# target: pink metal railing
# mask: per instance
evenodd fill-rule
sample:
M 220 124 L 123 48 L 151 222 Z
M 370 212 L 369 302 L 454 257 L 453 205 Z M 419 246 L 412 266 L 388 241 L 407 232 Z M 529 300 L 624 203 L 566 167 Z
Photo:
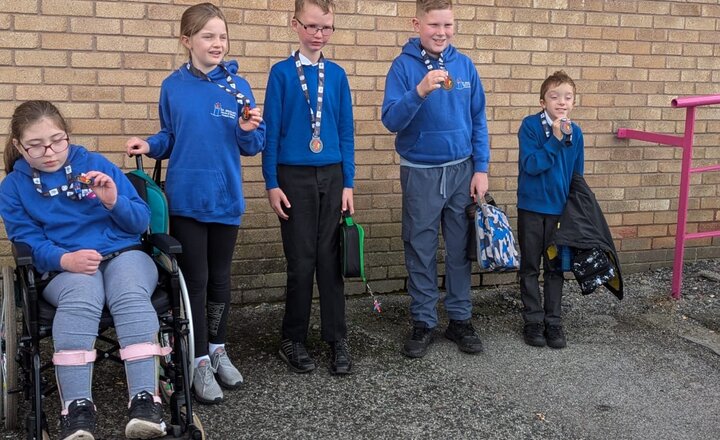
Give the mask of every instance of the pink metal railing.
M 695 239 L 720 236 L 720 230 L 691 233 L 686 233 L 687 210 L 689 196 L 690 174 L 712 171 L 720 171 L 720 165 L 715 165 L 692 168 L 692 154 L 695 123 L 695 111 L 697 106 L 720 104 L 720 95 L 706 95 L 702 96 L 676 98 L 671 101 L 672 108 L 686 108 L 685 129 L 683 136 L 678 136 L 646 132 L 623 128 L 618 129 L 617 137 L 623 139 L 632 139 L 682 148 L 683 152 L 682 157 L 680 186 L 673 270 L 672 289 L 671 293 L 673 298 L 680 298 L 682 281 L 685 241 L 689 239 Z

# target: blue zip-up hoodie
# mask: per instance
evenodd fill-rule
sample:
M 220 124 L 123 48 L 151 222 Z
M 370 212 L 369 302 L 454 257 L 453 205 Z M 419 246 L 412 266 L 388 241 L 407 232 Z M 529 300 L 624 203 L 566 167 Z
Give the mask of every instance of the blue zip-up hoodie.
M 213 83 L 194 75 L 183 65 L 162 82 L 159 109 L 161 131 L 148 139 L 150 150 L 149 156 L 158 159 L 169 159 L 165 189 L 171 215 L 190 217 L 201 222 L 212 222 L 239 226 L 245 207 L 242 186 L 241 155 L 252 156 L 263 150 L 265 143 L 265 126 L 264 122 L 254 131 L 246 132 L 239 127 L 238 122 L 242 109 L 235 97 Z M 255 108 L 255 101 L 248 82 L 237 75 L 238 66 L 235 60 L 225 64 L 238 90 L 251 101 L 251 107 Z M 224 69 L 219 66 L 207 74 L 210 79 L 229 88 Z
M 471 60 L 449 45 L 442 54 L 445 66 L 456 85 L 450 92 L 443 89 L 435 90 L 423 99 L 418 95 L 416 87 L 427 74 L 428 70 L 422 58 L 419 38 L 411 38 L 404 46 L 401 53 L 393 62 L 386 79 L 385 94 L 382 110 L 382 122 L 389 131 L 397 133 L 395 142 L 396 150 L 401 157 L 413 163 L 425 165 L 437 165 L 473 156 L 474 172 L 487 172 L 489 160 L 489 143 L 485 107 L 485 94 L 479 75 Z M 438 68 L 438 61 L 431 58 L 433 67 Z
M 518 133 L 519 147 L 519 166 L 517 196 L 517 208 L 542 214 L 559 215 L 563 213 L 570 189 L 573 173 L 584 175 L 584 140 L 582 132 L 579 126 L 573 122 L 572 146 L 567 146 L 553 135 L 547 137 L 542 125 L 541 112 L 524 118 Z
M 354 133 L 351 94 L 346 74 L 343 68 L 325 58 L 325 77 L 320 136 L 323 143 L 323 150 L 319 153 L 313 153 L 308 146 L 312 136 L 310 112 L 307 101 L 302 90 L 293 56 L 274 64 L 270 71 L 265 98 L 264 118 L 267 125 L 267 146 L 263 153 L 262 167 L 267 189 L 278 188 L 277 165 L 313 166 L 317 167 L 340 163 L 342 164 L 344 188 L 353 188 L 355 171 L 354 154 Z M 314 115 L 317 107 L 318 76 L 319 66 L 302 65 Z
M 68 157 L 74 176 L 91 171 L 99 171 L 108 175 L 113 179 L 118 191 L 117 201 L 112 210 L 107 210 L 97 197 L 85 197 L 80 200 L 73 200 L 62 194 L 52 197 L 45 197 L 36 191 L 32 178 L 32 171 L 28 163 L 22 158 L 15 163 L 13 169 L 0 184 L 0 214 L 3 218 L 8 236 L 12 241 L 26 243 L 32 247 L 33 263 L 40 272 L 62 271 L 60 260 L 63 254 L 83 249 L 93 249 L 104 255 L 139 244 L 141 234 L 148 228 L 150 220 L 150 208 L 138 195 L 135 189 L 119 168 L 100 154 L 89 152 L 81 146 L 71 145 Z M 55 188 L 67 182 L 64 167 L 53 173 L 40 172 L 41 182 L 45 189 Z

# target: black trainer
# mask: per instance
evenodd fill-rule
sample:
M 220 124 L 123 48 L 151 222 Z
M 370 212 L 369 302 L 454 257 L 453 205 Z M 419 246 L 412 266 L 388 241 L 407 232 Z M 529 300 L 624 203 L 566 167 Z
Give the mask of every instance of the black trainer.
M 96 427 L 96 410 L 92 401 L 84 398 L 72 401 L 68 408 L 68 414 L 60 416 L 60 433 L 59 438 L 63 440 L 94 440 L 94 435 Z
M 547 345 L 552 348 L 561 349 L 566 347 L 566 339 L 562 325 L 550 325 L 546 327 L 545 336 L 547 341 Z
M 445 337 L 450 340 L 456 343 L 460 351 L 472 354 L 481 353 L 483 350 L 483 346 L 479 336 L 473 326 L 470 319 L 466 320 L 450 320 L 449 324 L 445 332 Z
M 419 358 L 425 355 L 434 337 L 434 328 L 428 328 L 426 323 L 415 321 L 413 325 L 413 329 L 408 338 L 407 338 L 401 351 L 403 355 L 413 358 Z
M 546 344 L 546 340 L 544 334 L 544 328 L 542 323 L 537 323 L 531 322 L 525 324 L 523 331 L 523 335 L 525 343 L 532 346 L 539 347 L 544 347 Z
M 346 339 L 342 339 L 339 341 L 329 343 L 331 351 L 330 373 L 334 375 L 346 375 L 351 373 L 352 365 L 352 357 L 349 351 L 348 343 Z
M 316 367 L 315 361 L 311 358 L 302 342 L 295 342 L 288 339 L 281 340 L 281 346 L 279 352 L 281 359 L 285 361 L 293 372 L 300 373 L 307 373 L 313 371 Z
M 155 402 L 153 395 L 146 391 L 142 391 L 133 397 L 128 412 L 129 420 L 125 430 L 125 436 L 129 439 L 150 439 L 160 437 L 166 435 L 166 426 L 163 420 L 163 410 L 161 402 Z

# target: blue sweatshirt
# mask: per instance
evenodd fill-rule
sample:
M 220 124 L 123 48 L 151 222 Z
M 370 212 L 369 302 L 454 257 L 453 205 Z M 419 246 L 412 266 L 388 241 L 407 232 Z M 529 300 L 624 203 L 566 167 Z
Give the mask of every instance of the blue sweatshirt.
M 579 126 L 573 122 L 572 146 L 568 147 L 551 134 L 547 137 L 542 125 L 541 112 L 524 118 L 518 133 L 519 145 L 519 167 L 517 197 L 517 208 L 542 214 L 561 215 L 564 209 L 569 192 L 573 173 L 584 174 L 584 141 L 582 132 Z
M 395 142 L 396 150 L 401 157 L 413 163 L 425 165 L 437 165 L 473 156 L 474 172 L 487 172 L 489 160 L 489 143 L 485 109 L 484 89 L 476 69 L 471 60 L 449 45 L 442 54 L 445 66 L 456 86 L 451 90 L 437 89 L 422 99 L 415 88 L 429 72 L 422 58 L 419 38 L 412 38 L 404 46 L 401 53 L 393 62 L 386 78 L 385 95 L 382 110 L 382 122 L 388 130 L 397 134 Z M 438 68 L 438 61 L 431 58 L 432 67 Z
M 273 65 L 270 72 L 265 97 L 264 119 L 267 125 L 266 147 L 262 159 L 262 167 L 267 189 L 278 188 L 277 165 L 320 166 L 342 163 L 343 183 L 344 188 L 353 188 L 355 171 L 354 154 L 354 135 L 352 105 L 349 85 L 345 71 L 338 65 L 325 58 L 325 76 L 320 138 L 323 144 L 323 150 L 319 153 L 314 153 L 309 149 L 312 133 L 310 111 L 297 74 L 294 58 L 290 57 Z M 318 66 L 303 65 L 313 114 L 315 114 L 317 106 L 318 76 Z
M 190 217 L 201 222 L 212 222 L 239 226 L 245 207 L 242 186 L 241 155 L 252 156 L 264 149 L 265 124 L 263 122 L 255 131 L 246 132 L 239 127 L 238 120 L 242 113 L 242 106 L 238 104 L 235 97 L 213 83 L 194 75 L 183 65 L 162 82 L 159 109 L 161 131 L 147 140 L 150 145 L 149 156 L 158 159 L 169 159 L 165 190 L 171 215 Z M 238 90 L 251 101 L 251 107 L 255 108 L 255 101 L 247 81 L 236 75 L 238 67 L 237 62 L 231 61 L 225 64 Z M 224 70 L 219 66 L 207 74 L 213 81 L 230 88 Z
M 89 152 L 81 146 L 71 145 L 68 157 L 74 176 L 91 171 L 100 171 L 110 176 L 115 182 L 118 192 L 117 202 L 112 210 L 107 210 L 97 197 L 85 197 L 80 200 L 72 200 L 62 193 L 53 197 L 45 197 L 36 191 L 32 178 L 32 171 L 25 159 L 18 159 L 13 169 L 0 184 L 0 214 L 3 218 L 8 236 L 13 242 L 23 242 L 31 246 L 34 265 L 40 272 L 61 271 L 60 260 L 63 254 L 83 249 L 93 249 L 105 255 L 140 243 L 140 235 L 148 228 L 150 220 L 150 209 L 139 196 L 130 182 L 118 167 L 99 154 Z M 44 190 L 55 188 L 67 182 L 64 167 L 53 173 L 39 173 Z

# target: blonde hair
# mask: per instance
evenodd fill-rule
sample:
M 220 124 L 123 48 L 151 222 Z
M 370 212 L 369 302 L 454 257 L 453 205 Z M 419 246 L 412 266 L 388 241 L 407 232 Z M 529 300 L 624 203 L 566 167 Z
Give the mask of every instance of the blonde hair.
M 443 10 L 448 9 L 452 10 L 452 0 L 417 0 L 416 5 L 417 3 L 416 15 L 422 15 L 429 12 L 433 10 Z
M 311 4 L 317 6 L 326 14 L 334 11 L 336 6 L 334 0 L 295 0 L 295 10 L 294 15 L 296 16 L 302 12 L 306 4 Z
M 547 77 L 544 81 L 541 86 L 540 93 L 540 99 L 545 100 L 545 94 L 551 87 L 555 87 L 559 86 L 563 84 L 569 84 L 573 90 L 573 94 L 577 93 L 576 92 L 576 87 L 574 82 L 570 76 L 566 74 L 563 70 L 560 70 L 555 72 L 551 75 Z
M 9 133 L 5 146 L 4 157 L 5 171 L 8 175 L 13 169 L 15 162 L 23 156 L 14 145 L 13 140 L 20 140 L 25 130 L 31 125 L 45 118 L 50 119 L 57 127 L 69 135 L 69 125 L 64 118 L 56 106 L 48 101 L 40 100 L 32 100 L 20 104 L 15 110 L 11 119 Z
M 227 21 L 222 11 L 216 6 L 211 3 L 201 3 L 190 7 L 183 12 L 180 25 L 180 35 L 190 38 L 202 30 L 209 20 L 215 18 L 220 18 L 224 23 L 227 32 L 228 26 Z M 190 57 L 190 52 L 186 49 L 186 54 Z M 229 38 L 227 48 L 229 52 Z

